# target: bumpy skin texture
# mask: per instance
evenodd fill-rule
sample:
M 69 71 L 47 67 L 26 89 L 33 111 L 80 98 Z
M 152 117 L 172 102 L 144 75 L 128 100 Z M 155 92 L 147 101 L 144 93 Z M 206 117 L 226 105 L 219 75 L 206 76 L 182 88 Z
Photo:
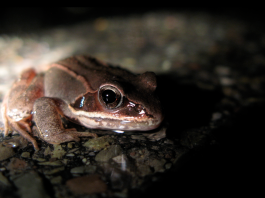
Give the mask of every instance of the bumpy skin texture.
M 156 79 L 155 74 L 151 72 L 147 72 L 140 75 L 135 75 L 127 71 L 117 67 L 113 67 L 90 56 L 74 56 L 50 65 L 50 67 L 45 73 L 37 74 L 33 69 L 29 69 L 23 72 L 20 77 L 13 85 L 9 93 L 5 96 L 2 108 L 2 112 L 5 124 L 5 135 L 8 135 L 9 128 L 18 132 L 32 143 L 36 150 L 38 148 L 37 141 L 28 133 L 31 133 L 31 124 L 32 118 L 36 125 L 39 137 L 48 142 L 48 143 L 57 144 L 70 141 L 78 141 L 80 136 L 91 136 L 96 137 L 95 134 L 87 132 L 78 132 L 74 129 L 65 129 L 62 124 L 61 117 L 62 115 L 71 121 L 89 128 L 120 130 L 139 130 L 143 131 L 157 128 L 163 120 L 163 116 L 160 103 L 154 93 L 156 86 Z M 110 92 L 116 96 L 109 102 L 103 97 Z

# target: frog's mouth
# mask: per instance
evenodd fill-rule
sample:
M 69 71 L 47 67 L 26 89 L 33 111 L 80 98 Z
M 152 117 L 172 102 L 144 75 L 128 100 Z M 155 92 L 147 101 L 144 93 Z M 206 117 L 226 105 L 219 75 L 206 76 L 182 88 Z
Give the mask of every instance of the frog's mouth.
M 152 130 L 158 127 L 161 123 L 163 119 L 162 116 L 157 117 L 151 116 L 143 115 L 140 117 L 125 117 L 117 116 L 107 113 L 99 112 L 101 113 L 95 112 L 75 111 L 76 117 L 78 117 L 78 122 L 85 126 L 89 128 L 98 129 L 120 130 L 130 130 L 143 131 Z

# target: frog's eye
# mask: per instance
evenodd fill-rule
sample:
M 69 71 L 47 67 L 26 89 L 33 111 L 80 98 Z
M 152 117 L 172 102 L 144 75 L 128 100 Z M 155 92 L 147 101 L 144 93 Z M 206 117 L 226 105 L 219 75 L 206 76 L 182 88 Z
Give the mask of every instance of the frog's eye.
M 109 109 L 113 109 L 119 107 L 122 103 L 122 95 L 118 89 L 114 87 L 109 85 L 106 85 L 101 87 L 98 93 L 98 97 L 101 104 L 105 107 Z

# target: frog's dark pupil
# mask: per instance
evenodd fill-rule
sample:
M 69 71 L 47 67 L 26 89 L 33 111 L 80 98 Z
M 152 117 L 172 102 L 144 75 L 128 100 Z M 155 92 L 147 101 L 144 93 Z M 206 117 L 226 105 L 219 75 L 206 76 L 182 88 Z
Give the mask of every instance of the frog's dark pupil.
M 116 96 L 115 92 L 114 92 L 111 90 L 105 90 L 104 92 L 103 90 L 102 97 L 103 101 L 107 103 L 108 105 L 108 103 L 112 103 L 116 100 Z

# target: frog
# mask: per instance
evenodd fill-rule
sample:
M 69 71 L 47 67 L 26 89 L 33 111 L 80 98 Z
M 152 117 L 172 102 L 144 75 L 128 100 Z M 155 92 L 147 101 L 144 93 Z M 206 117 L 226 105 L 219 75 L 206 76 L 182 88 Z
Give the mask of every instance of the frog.
M 140 74 L 134 74 L 129 71 L 102 61 L 90 55 L 76 55 L 56 62 L 49 65 L 46 71 L 38 73 L 32 68 L 24 70 L 4 98 L 1 108 L 4 125 L 4 136 L 8 135 L 11 128 L 11 132 L 15 131 L 32 143 L 35 150 L 39 150 L 35 135 L 49 144 L 59 144 L 72 141 L 80 141 L 80 137 L 97 137 L 96 133 L 78 131 L 74 128 L 66 128 L 63 123 L 63 118 L 79 125 L 92 129 L 97 129 L 119 131 L 147 131 L 155 129 L 159 127 L 164 117 L 161 104 L 156 93 L 157 81 L 155 73 L 151 72 L 147 72 Z

